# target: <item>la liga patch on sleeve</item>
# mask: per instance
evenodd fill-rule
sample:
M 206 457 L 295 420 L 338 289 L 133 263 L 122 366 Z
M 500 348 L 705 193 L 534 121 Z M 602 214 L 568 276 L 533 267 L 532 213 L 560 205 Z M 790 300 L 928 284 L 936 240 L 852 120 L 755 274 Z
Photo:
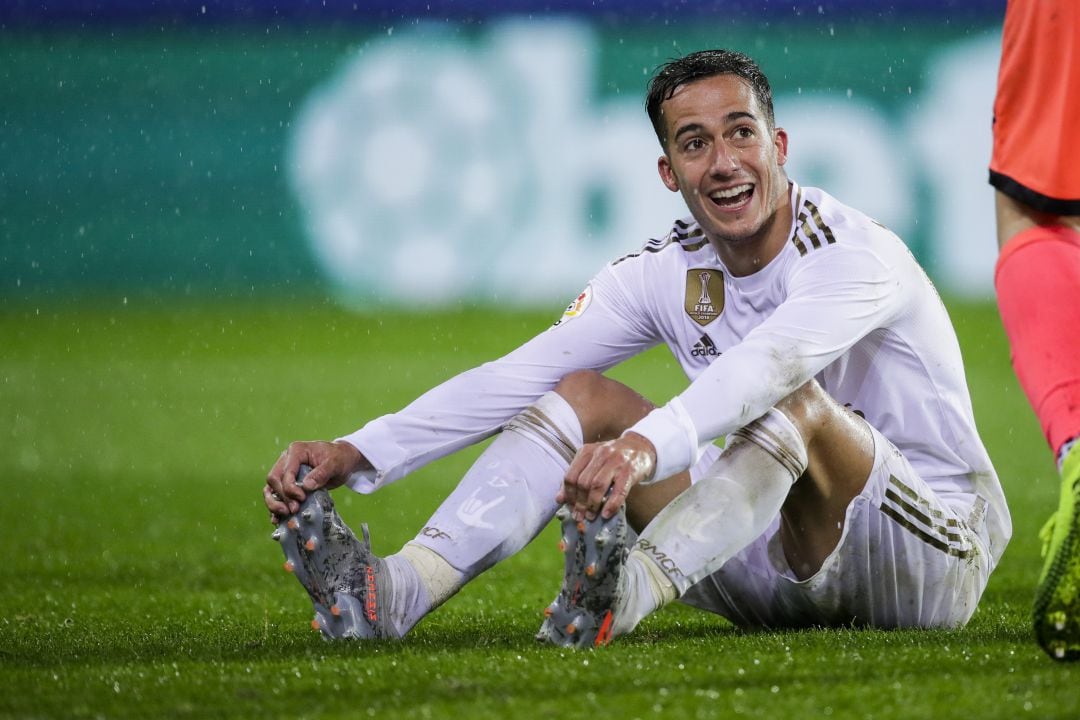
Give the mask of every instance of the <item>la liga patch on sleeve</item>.
M 558 326 L 566 322 L 583 314 L 591 302 L 592 296 L 591 283 L 569 304 L 561 317 L 555 322 L 553 326 Z

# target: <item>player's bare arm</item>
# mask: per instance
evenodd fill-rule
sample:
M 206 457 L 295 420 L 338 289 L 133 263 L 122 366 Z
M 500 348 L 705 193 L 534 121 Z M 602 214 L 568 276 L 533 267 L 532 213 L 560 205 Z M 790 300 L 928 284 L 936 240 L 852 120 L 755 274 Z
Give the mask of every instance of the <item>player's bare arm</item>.
M 272 521 L 296 512 L 308 493 L 322 488 L 333 489 L 343 485 L 351 473 L 372 467 L 366 458 L 353 446 L 347 442 L 303 441 L 291 443 L 278 459 L 268 473 L 263 491 L 264 501 L 272 516 Z M 301 465 L 309 465 L 312 469 L 305 477 L 301 485 L 296 482 L 296 477 Z

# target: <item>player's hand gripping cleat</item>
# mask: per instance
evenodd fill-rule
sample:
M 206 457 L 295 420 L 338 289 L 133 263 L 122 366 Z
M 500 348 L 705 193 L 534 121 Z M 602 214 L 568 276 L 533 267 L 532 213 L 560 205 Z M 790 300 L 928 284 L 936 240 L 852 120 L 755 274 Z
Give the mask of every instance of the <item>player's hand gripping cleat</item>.
M 1038 643 L 1055 660 L 1080 660 L 1080 443 L 1068 453 L 1062 468 L 1062 483 L 1059 507 L 1040 532 L 1044 543 L 1044 564 L 1037 589 L 1033 609 L 1033 624 Z
M 562 587 L 554 602 L 544 610 L 545 618 L 536 637 L 538 641 L 565 647 L 587 648 L 609 644 L 611 637 L 612 613 L 617 603 L 618 583 L 627 554 L 625 512 L 623 508 L 608 521 L 599 516 L 593 521 L 575 522 L 568 507 L 564 506 L 556 514 L 562 525 L 561 550 L 565 553 L 564 576 Z
M 285 569 L 294 574 L 310 596 L 316 613 L 311 625 L 329 639 L 349 638 L 366 639 L 398 638 L 398 634 L 389 617 L 391 591 L 389 574 L 384 561 L 372 553 L 367 525 L 361 525 L 363 541 L 359 540 L 336 511 L 328 492 L 319 490 L 308 494 L 298 511 L 274 531 L 271 537 L 280 543 L 286 558 Z M 311 467 L 303 465 L 296 478 L 300 483 Z

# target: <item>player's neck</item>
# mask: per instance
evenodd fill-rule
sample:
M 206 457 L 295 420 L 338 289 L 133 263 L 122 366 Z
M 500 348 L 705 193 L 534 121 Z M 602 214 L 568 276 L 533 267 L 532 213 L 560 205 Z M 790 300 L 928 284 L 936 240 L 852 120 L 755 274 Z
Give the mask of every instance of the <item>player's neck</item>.
M 761 270 L 780 254 L 789 237 L 792 218 L 791 199 L 786 193 L 775 210 L 755 235 L 742 238 L 710 238 L 711 243 L 730 274 L 736 278 L 751 275 Z

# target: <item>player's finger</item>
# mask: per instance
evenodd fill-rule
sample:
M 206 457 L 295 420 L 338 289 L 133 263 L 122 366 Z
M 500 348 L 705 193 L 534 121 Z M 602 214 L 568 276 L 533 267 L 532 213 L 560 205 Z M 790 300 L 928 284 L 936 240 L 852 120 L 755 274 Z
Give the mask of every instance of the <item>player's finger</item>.
M 609 519 L 615 515 L 620 507 L 625 501 L 629 493 L 630 483 L 624 478 L 619 478 L 613 483 L 610 494 L 601 511 L 601 516 L 606 519 Z
M 329 465 L 329 463 L 325 461 L 314 467 L 308 464 L 301 464 L 298 468 L 296 476 L 296 483 L 306 494 L 322 488 L 326 484 Z
M 585 503 L 586 507 L 585 511 L 587 519 L 594 520 L 604 503 L 604 499 L 619 476 L 626 474 L 620 464 L 616 462 L 614 458 L 609 457 L 590 488 Z
M 278 466 L 283 464 L 284 460 L 284 455 L 267 476 L 264 490 L 264 494 L 268 493 L 279 502 L 283 502 L 286 496 L 283 490 L 283 482 L 282 480 L 283 470 Z
M 281 492 L 287 497 L 300 502 L 304 500 L 306 496 L 303 488 L 297 484 L 296 477 L 301 464 L 315 465 L 311 458 L 310 443 L 294 442 L 289 445 L 286 455 L 286 460 L 283 470 L 281 482 Z
M 556 497 L 557 502 L 572 506 L 576 504 L 578 495 L 578 486 L 581 479 L 582 470 L 588 465 L 593 449 L 592 445 L 585 445 L 577 452 L 564 476 L 562 485 Z
M 279 494 L 266 484 L 263 489 L 264 502 L 269 511 L 274 515 L 281 517 L 290 514 L 288 505 L 283 500 Z
M 603 484 L 606 480 L 604 466 L 608 454 L 602 445 L 592 446 L 589 456 L 583 460 L 584 464 L 573 485 L 572 502 L 572 510 L 575 520 L 584 520 L 589 509 L 589 499 L 594 486 L 598 483 Z

